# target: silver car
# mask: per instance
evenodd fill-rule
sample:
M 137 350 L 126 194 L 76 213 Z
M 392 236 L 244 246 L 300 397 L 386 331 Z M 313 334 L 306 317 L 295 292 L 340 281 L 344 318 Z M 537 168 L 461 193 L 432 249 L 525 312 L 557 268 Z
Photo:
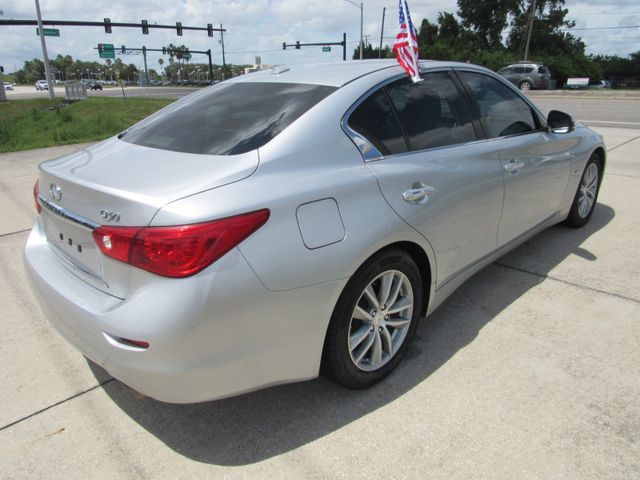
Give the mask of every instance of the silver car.
M 199 91 L 171 105 L 111 139 L 84 150 L 41 164 L 34 194 L 39 215 L 25 248 L 25 262 L 32 289 L 51 324 L 72 344 L 115 377 L 141 393 L 166 402 L 186 403 L 220 398 L 276 384 L 314 378 L 322 371 L 347 387 L 363 388 L 378 382 L 399 364 L 415 332 L 419 318 L 434 311 L 462 282 L 512 248 L 546 227 L 563 221 L 574 228 L 584 225 L 593 213 L 605 165 L 605 150 L 601 137 L 561 112 L 552 111 L 547 118 L 511 84 L 491 71 L 471 65 L 445 62 L 422 62 L 422 82 L 412 83 L 394 61 L 362 61 L 331 64 L 283 67 L 239 77 Z

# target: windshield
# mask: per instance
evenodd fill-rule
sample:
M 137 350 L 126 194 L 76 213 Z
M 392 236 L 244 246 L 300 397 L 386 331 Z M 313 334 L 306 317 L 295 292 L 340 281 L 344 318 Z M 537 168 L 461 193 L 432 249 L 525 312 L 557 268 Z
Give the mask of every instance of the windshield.
M 122 140 L 138 145 L 161 149 L 188 153 L 218 155 L 231 155 L 245 153 L 263 146 L 308 110 L 337 89 L 329 86 L 286 83 L 223 83 L 197 93 L 142 121 L 120 136 Z

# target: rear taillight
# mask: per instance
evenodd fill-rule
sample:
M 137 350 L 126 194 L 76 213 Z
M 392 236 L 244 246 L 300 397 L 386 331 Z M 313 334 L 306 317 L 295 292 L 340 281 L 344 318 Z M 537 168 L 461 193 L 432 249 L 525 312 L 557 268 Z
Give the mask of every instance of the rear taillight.
M 35 206 L 38 214 L 40 214 L 42 209 L 38 199 L 39 191 L 39 179 L 35 182 L 34 186 L 33 191 Z
M 113 258 L 162 276 L 177 278 L 194 275 L 216 261 L 267 222 L 271 212 L 266 209 L 204 223 L 179 226 L 137 228 L 139 227 L 118 227 L 102 226 L 93 231 L 93 236 L 102 253 Z

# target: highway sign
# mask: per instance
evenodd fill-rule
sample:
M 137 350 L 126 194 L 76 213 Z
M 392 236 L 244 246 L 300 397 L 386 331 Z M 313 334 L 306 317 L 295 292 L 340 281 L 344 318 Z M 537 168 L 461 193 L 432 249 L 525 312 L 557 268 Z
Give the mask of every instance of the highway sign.
M 115 54 L 114 45 L 112 44 L 98 44 L 98 50 L 100 59 L 101 58 L 115 58 Z
M 322 47 L 322 52 L 331 52 L 331 47 L 329 46 L 326 46 Z
M 43 28 L 44 37 L 45 36 L 61 37 L 60 36 L 60 31 L 59 29 L 51 28 Z M 39 28 L 36 28 L 36 32 L 38 36 L 40 35 L 39 30 Z

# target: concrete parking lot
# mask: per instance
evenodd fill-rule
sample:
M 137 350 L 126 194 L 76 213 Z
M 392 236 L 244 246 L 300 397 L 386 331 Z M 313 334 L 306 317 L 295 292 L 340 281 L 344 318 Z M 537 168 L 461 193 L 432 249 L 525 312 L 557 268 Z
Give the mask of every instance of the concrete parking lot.
M 367 391 L 348 391 L 325 379 L 273 388 L 217 402 L 179 406 L 160 403 L 137 395 L 84 358 L 52 329 L 35 304 L 27 286 L 21 260 L 22 249 L 35 214 L 31 192 L 38 163 L 78 148 L 71 146 L 0 155 L 0 305 L 3 333 L 0 343 L 0 478 L 444 478 L 565 479 L 640 478 L 640 225 L 640 159 L 640 132 L 634 129 L 596 128 L 604 136 L 609 151 L 607 169 L 597 208 L 589 225 L 579 231 L 555 225 L 469 280 L 428 319 L 422 321 L 414 343 L 401 367 L 382 383 Z

